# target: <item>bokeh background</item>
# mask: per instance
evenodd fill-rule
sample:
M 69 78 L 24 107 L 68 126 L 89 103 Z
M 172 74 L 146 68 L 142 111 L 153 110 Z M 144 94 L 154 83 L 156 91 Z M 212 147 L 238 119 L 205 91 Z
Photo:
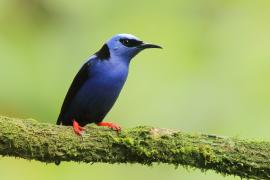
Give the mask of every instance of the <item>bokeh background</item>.
M 200 132 L 262 140 L 270 140 L 270 49 L 270 1 L 234 0 L 147 0 L 126 1 L 122 0 L 81 0 L 77 1 L 57 0 L 0 0 L 0 114 L 10 116 L 26 118 L 35 118 L 42 122 L 55 123 L 65 94 L 75 74 L 88 57 L 100 48 L 105 40 L 118 33 L 131 33 L 144 40 L 162 45 L 164 50 L 148 50 L 138 55 L 131 64 L 129 78 L 116 104 L 106 119 L 121 124 L 123 128 L 145 125 L 183 130 L 187 132 Z M 184 179 L 188 180 L 203 179 L 211 180 L 224 179 L 240 179 L 232 176 L 224 177 L 208 170 L 206 174 L 194 169 L 187 170 L 181 167 L 177 169 L 170 165 L 156 165 L 149 167 L 138 165 L 122 165 L 63 163 L 59 166 L 32 161 L 10 158 L 0 158 L 0 180 L 27 179 L 51 180 L 98 179 L 107 179 L 114 180 L 127 179 L 131 180 L 144 179 Z

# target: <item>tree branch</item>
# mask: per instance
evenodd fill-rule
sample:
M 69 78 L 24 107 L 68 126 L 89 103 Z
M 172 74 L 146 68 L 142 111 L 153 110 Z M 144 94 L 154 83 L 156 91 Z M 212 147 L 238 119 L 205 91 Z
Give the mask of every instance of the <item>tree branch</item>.
M 222 174 L 235 175 L 245 178 L 264 179 L 270 179 L 270 143 L 246 140 L 242 140 L 235 138 L 221 137 L 213 135 L 193 134 L 184 133 L 179 131 L 149 127 L 138 127 L 124 130 L 119 134 L 106 128 L 91 126 L 87 126 L 85 135 L 82 138 L 75 135 L 71 127 L 61 126 L 57 126 L 52 124 L 40 123 L 34 120 L 27 120 L 4 117 L 0 117 L 0 155 L 19 157 L 31 160 L 34 159 L 39 161 L 48 163 L 60 161 L 71 161 L 91 163 L 99 162 L 110 163 L 137 163 L 150 165 L 153 163 L 164 163 L 173 164 L 177 166 L 181 165 L 198 168 L 204 171 L 210 169 Z

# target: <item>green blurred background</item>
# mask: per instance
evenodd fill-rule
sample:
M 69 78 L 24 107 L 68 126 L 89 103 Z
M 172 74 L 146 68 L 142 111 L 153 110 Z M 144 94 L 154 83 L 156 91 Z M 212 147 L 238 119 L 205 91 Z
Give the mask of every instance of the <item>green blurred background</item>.
M 159 127 L 179 129 L 188 132 L 201 132 L 263 140 L 270 140 L 269 128 L 270 124 L 270 20 L 270 1 L 234 0 L 168 0 L 164 1 L 150 0 L 146 1 L 140 0 L 133 1 L 115 0 L 81 0 L 77 1 L 57 0 L 0 0 L 0 114 L 10 116 L 26 118 L 34 118 L 44 122 L 55 123 L 65 94 L 74 76 L 84 61 L 92 54 L 99 49 L 105 40 L 118 33 L 131 33 L 144 40 L 162 45 L 164 50 L 149 50 L 138 55 L 132 62 L 128 80 L 115 106 L 105 120 L 117 122 L 124 128 L 140 125 L 149 125 Z M 149 167 L 138 165 L 122 165 L 63 163 L 59 166 L 52 164 L 46 165 L 39 162 L 10 158 L 0 158 L 0 180 L 25 179 L 55 180 L 63 179 L 67 180 L 82 179 L 109 179 L 113 180 L 126 179 L 132 180 L 143 179 L 184 179 L 188 180 L 199 179 L 240 179 L 230 176 L 225 178 L 210 171 L 203 173 L 198 170 L 187 170 L 181 167 L 175 170 L 172 165 L 156 165 Z

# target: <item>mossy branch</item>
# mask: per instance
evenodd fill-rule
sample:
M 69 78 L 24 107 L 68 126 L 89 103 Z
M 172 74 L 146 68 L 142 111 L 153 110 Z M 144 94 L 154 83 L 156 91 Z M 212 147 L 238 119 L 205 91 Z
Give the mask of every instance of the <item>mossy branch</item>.
M 245 178 L 264 179 L 270 179 L 270 143 L 245 140 L 241 140 L 236 138 L 221 137 L 213 135 L 195 134 L 184 133 L 179 131 L 149 127 L 140 127 L 122 130 L 119 134 L 106 128 L 91 126 L 87 126 L 85 135 L 82 138 L 75 135 L 71 127 L 61 126 L 57 126 L 52 124 L 40 123 L 34 120 L 27 120 L 4 117 L 0 117 L 0 155 L 19 157 L 31 160 L 34 159 L 43 162 L 49 163 L 59 161 L 71 161 L 91 163 L 99 162 L 110 163 L 137 163 L 150 165 L 153 163 L 162 163 L 173 164 L 177 166 L 181 165 L 198 168 L 204 171 L 210 169 L 222 174 L 235 175 Z

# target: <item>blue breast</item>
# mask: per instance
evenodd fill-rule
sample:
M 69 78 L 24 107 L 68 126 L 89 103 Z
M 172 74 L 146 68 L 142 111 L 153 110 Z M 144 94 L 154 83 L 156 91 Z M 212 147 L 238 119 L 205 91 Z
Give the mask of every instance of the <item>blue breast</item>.
M 110 110 L 116 101 L 125 82 L 128 74 L 128 65 L 120 62 L 100 61 L 92 58 L 91 66 L 87 69 L 89 74 L 89 78 L 87 78 L 75 95 L 70 103 L 68 110 L 65 114 L 65 120 L 69 125 L 74 118 L 81 125 L 83 125 L 94 122 L 101 122 L 106 115 Z

